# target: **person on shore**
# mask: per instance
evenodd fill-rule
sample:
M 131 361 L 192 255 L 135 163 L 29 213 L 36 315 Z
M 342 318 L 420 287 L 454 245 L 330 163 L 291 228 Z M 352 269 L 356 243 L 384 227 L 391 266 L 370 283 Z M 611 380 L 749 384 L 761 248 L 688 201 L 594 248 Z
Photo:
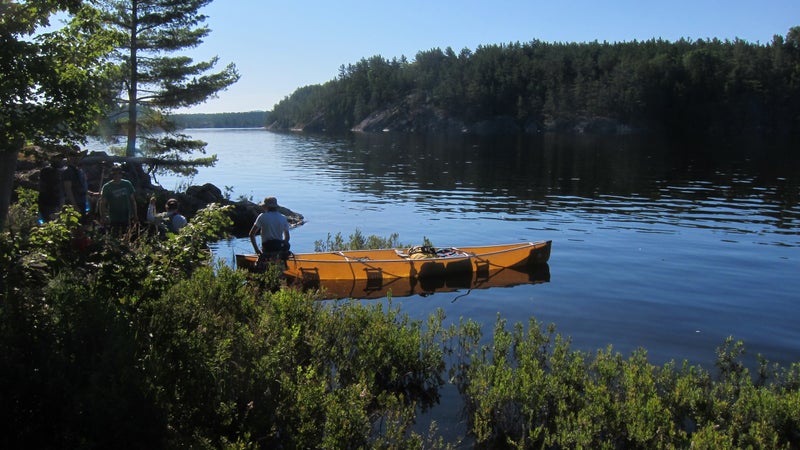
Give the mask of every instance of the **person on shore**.
M 101 224 L 108 225 L 111 231 L 116 234 L 118 233 L 127 232 L 130 226 L 138 222 L 137 206 L 134 194 L 135 189 L 132 183 L 126 179 L 122 179 L 122 167 L 116 164 L 111 171 L 112 179 L 103 185 L 101 189 L 99 208 L 99 212 Z
M 278 204 L 275 197 L 266 197 L 261 205 L 266 211 L 258 215 L 251 229 L 249 234 L 251 242 L 256 253 L 260 256 L 266 254 L 279 254 L 283 260 L 287 257 L 290 247 L 290 237 L 288 219 L 278 211 Z M 256 235 L 260 232 L 261 238 L 261 247 L 257 246 Z
M 177 234 L 182 228 L 188 224 L 187 219 L 179 211 L 179 204 L 176 199 L 170 198 L 165 205 L 165 212 L 161 213 L 156 213 L 156 199 L 154 195 L 150 199 L 147 211 L 147 221 L 162 230 Z
M 62 179 L 65 198 L 65 204 L 73 206 L 81 215 L 82 221 L 84 220 L 89 209 L 88 194 L 88 187 L 86 175 L 80 165 L 80 161 L 86 153 L 75 146 L 67 157 L 67 162 L 62 172 Z
M 62 159 L 60 156 L 52 156 L 48 165 L 41 169 L 39 176 L 39 187 L 38 206 L 40 217 L 40 222 L 48 222 L 54 219 L 56 215 L 60 210 L 64 203 L 65 198 L 60 168 Z
M 115 164 L 105 160 L 97 164 L 87 165 L 84 172 L 87 179 L 87 193 L 90 209 L 90 217 L 94 220 L 99 219 L 99 206 L 102 187 L 111 177 L 111 170 Z

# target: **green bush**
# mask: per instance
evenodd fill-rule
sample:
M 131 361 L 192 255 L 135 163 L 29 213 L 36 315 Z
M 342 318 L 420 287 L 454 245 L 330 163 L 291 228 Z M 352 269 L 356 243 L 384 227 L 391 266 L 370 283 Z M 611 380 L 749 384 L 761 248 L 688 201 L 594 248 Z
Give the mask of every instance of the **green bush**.
M 349 250 L 378 249 L 381 248 L 399 248 L 404 246 L 399 241 L 399 234 L 395 233 L 386 238 L 375 235 L 364 236 L 360 230 L 356 229 L 354 233 L 349 236 L 346 243 L 340 232 L 333 237 L 329 232 L 325 241 L 319 240 L 315 241 L 315 252 L 331 252 Z
M 689 366 L 685 361 L 679 370 L 673 362 L 659 368 L 649 363 L 644 349 L 637 350 L 626 360 L 610 347 L 593 355 L 570 349 L 570 340 L 555 334 L 553 325 L 545 332 L 533 318 L 526 332 L 519 323 L 509 332 L 503 319 L 498 318 L 492 343 L 472 352 L 468 362 L 461 356 L 457 381 L 464 397 L 471 432 L 480 448 L 796 448 L 800 443 L 800 395 L 797 382 L 800 363 L 787 369 L 771 368 L 764 360 L 757 383 L 742 361 L 743 344 L 729 339 L 718 350 L 719 377 L 715 380 L 699 366 Z M 463 323 L 461 336 L 473 336 L 462 345 L 475 349 L 482 336 Z
M 325 304 L 300 291 L 280 287 L 276 274 L 253 275 L 213 263 L 206 244 L 228 224 L 224 209 L 212 207 L 198 214 L 189 226 L 165 239 L 139 234 L 133 239 L 119 239 L 91 231 L 85 236 L 74 211 L 66 210 L 55 221 L 14 234 L 4 233 L 0 238 L 3 300 L 0 306 L 0 398 L 4 407 L 0 417 L 4 447 L 71 448 L 145 447 L 232 448 L 314 448 L 371 447 L 420 448 L 427 439 L 440 447 L 444 444 L 411 432 L 417 405 L 435 401 L 444 365 L 436 339 L 419 323 L 376 305 Z

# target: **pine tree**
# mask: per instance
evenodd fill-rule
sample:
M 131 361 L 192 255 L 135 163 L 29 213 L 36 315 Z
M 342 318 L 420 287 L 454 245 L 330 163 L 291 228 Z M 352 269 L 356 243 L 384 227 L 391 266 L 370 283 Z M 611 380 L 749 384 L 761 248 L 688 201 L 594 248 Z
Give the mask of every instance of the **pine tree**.
M 109 26 L 121 33 L 123 42 L 116 55 L 120 70 L 119 83 L 115 91 L 117 112 L 110 115 L 112 126 L 121 132 L 127 132 L 126 156 L 134 156 L 137 152 L 137 138 L 141 140 L 139 154 L 165 159 L 180 159 L 182 155 L 198 150 L 204 152 L 205 142 L 192 140 L 180 133 L 168 115 L 171 110 L 199 104 L 238 81 L 239 75 L 234 64 L 230 64 L 221 71 L 209 74 L 218 61 L 218 57 L 199 63 L 178 52 L 199 45 L 211 30 L 203 24 L 207 17 L 198 11 L 212 0 L 97 0 Z M 216 160 L 212 157 L 188 161 L 182 172 L 192 173 L 191 165 L 210 165 Z

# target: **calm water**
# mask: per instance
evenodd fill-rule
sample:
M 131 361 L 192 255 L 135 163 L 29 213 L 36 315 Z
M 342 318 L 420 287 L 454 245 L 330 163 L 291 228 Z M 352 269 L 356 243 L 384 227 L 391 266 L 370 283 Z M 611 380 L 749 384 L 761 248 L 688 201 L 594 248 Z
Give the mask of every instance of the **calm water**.
M 800 163 L 797 157 L 782 156 L 781 148 L 758 142 L 715 147 L 658 142 L 636 137 L 535 137 L 508 139 L 481 139 L 466 137 L 428 138 L 391 135 L 360 135 L 338 138 L 272 133 L 261 130 L 190 130 L 191 136 L 208 142 L 208 152 L 219 156 L 218 166 L 200 171 L 191 184 L 210 183 L 256 201 L 274 194 L 282 205 L 305 215 L 308 223 L 292 231 L 293 251 L 313 251 L 315 241 L 340 231 L 345 237 L 359 229 L 366 235 L 386 236 L 397 231 L 403 243 L 418 244 L 426 237 L 439 247 L 551 239 L 550 283 L 393 299 L 410 316 L 421 319 L 441 307 L 453 322 L 464 316 L 485 323 L 488 334 L 498 314 L 513 324 L 533 316 L 545 323 L 555 322 L 558 332 L 572 337 L 574 349 L 594 350 L 610 344 L 625 355 L 639 346 L 646 348 L 652 362 L 659 364 L 675 358 L 712 368 L 716 349 L 728 335 L 745 341 L 749 355 L 760 353 L 773 362 L 800 362 Z M 246 238 L 220 243 L 215 250 L 224 259 L 252 250 Z M 158 180 L 168 189 L 176 188 L 183 180 L 163 176 Z
M 359 135 L 337 138 L 227 129 L 223 130 L 190 130 L 191 136 L 208 142 L 208 152 L 219 156 L 217 167 L 202 170 L 191 182 L 195 184 L 209 183 L 256 201 L 274 194 L 282 205 L 305 215 L 308 223 L 292 231 L 293 251 L 313 251 L 315 241 L 340 231 L 345 237 L 359 229 L 366 235 L 387 236 L 397 231 L 403 243 L 418 244 L 426 237 L 439 247 L 553 239 L 550 283 L 394 299 L 393 304 L 419 319 L 441 307 L 453 322 L 464 316 L 485 323 L 488 334 L 498 313 L 512 324 L 533 316 L 545 323 L 555 322 L 558 332 L 572 337 L 575 349 L 594 350 L 610 344 L 625 355 L 637 347 L 645 347 L 654 363 L 685 359 L 712 368 L 716 348 L 728 335 L 745 341 L 749 355 L 760 353 L 773 362 L 800 362 L 800 161 L 783 155 L 780 148 L 761 143 L 740 143 L 735 146 L 688 145 L 652 141 L 637 137 L 535 137 L 507 139 L 480 139 L 468 137 L 427 138 L 392 135 Z M 217 245 L 217 255 L 229 261 L 235 253 L 252 251 L 248 239 L 237 239 Z M 163 176 L 158 180 L 170 190 L 185 181 Z
M 427 138 L 391 135 L 360 135 L 338 138 L 272 133 L 261 130 L 190 130 L 191 136 L 208 142 L 208 152 L 219 155 L 217 167 L 202 170 L 191 182 L 195 184 L 209 183 L 256 201 L 273 194 L 282 205 L 305 215 L 308 223 L 292 231 L 293 251 L 313 251 L 315 241 L 340 231 L 345 238 L 359 228 L 365 235 L 387 236 L 396 232 L 405 244 L 421 244 L 425 236 L 439 247 L 551 239 L 550 283 L 397 298 L 392 302 L 414 318 L 423 319 L 440 307 L 452 322 L 464 317 L 485 323 L 484 332 L 490 334 L 498 313 L 512 324 L 535 316 L 541 323 L 555 323 L 559 333 L 572 337 L 573 348 L 591 351 L 611 345 L 625 356 L 638 347 L 647 348 L 650 361 L 658 365 L 673 359 L 713 368 L 715 349 L 729 336 L 745 341 L 751 363 L 757 353 L 782 364 L 800 361 L 800 156 L 785 157 L 787 147 L 741 142 L 734 146 L 685 145 L 634 137 L 532 137 L 515 139 Z M 442 409 L 429 412 L 445 435 L 464 435 L 463 421 L 451 409 L 460 402 L 453 388 L 442 390 Z M 252 251 L 248 239 L 236 239 L 216 245 L 217 255 L 230 262 L 234 254 Z M 171 190 L 187 181 L 162 176 L 161 185 Z

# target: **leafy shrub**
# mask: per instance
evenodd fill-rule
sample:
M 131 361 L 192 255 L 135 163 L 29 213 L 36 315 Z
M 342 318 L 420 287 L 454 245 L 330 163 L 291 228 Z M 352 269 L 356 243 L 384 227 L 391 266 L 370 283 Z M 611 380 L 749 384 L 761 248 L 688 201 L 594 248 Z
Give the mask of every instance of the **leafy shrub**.
M 745 346 L 729 338 L 718 351 L 719 378 L 715 380 L 699 366 L 689 366 L 685 361 L 679 370 L 671 362 L 660 368 L 648 363 L 644 349 L 637 350 L 626 360 L 610 347 L 593 355 L 570 349 L 570 341 L 556 334 L 552 325 L 545 334 L 538 322 L 531 318 L 527 333 L 519 323 L 509 332 L 503 319 L 497 318 L 492 346 L 484 345 L 479 351 L 461 352 L 457 380 L 464 398 L 471 431 L 478 445 L 487 448 L 688 448 L 796 448 L 800 443 L 800 414 L 797 407 L 800 396 L 797 385 L 799 364 L 783 369 L 766 370 L 764 361 L 757 386 L 741 359 Z M 461 345 L 475 349 L 481 337 L 473 328 L 462 323 L 460 337 L 472 336 Z
M 411 429 L 419 413 L 438 403 L 446 372 L 462 393 L 471 436 L 477 446 L 487 448 L 743 448 L 800 448 L 800 362 L 783 369 L 762 359 L 755 376 L 741 360 L 745 345 L 730 338 L 719 348 L 716 377 L 698 366 L 670 363 L 660 367 L 650 364 L 643 349 L 625 358 L 610 347 L 591 354 L 570 349 L 570 339 L 557 335 L 552 324 L 545 331 L 535 319 L 507 330 L 506 322 L 498 316 L 491 344 L 482 344 L 482 325 L 468 320 L 444 329 L 441 310 L 424 321 L 412 321 L 390 303 L 318 302 L 310 295 L 281 285 L 277 272 L 253 276 L 215 263 L 205 243 L 218 237 L 228 223 L 226 209 L 213 206 L 198 214 L 181 232 L 161 239 L 143 234 L 131 241 L 84 230 L 75 211 L 67 207 L 54 222 L 0 234 L 0 437 L 2 448 L 308 448 L 448 448 L 433 424 L 427 437 Z M 350 239 L 360 246 L 378 242 L 356 236 Z
M 290 448 L 372 446 L 419 448 L 428 438 L 433 448 L 444 443 L 411 432 L 417 404 L 436 400 L 443 364 L 433 331 L 425 333 L 421 324 L 381 308 L 316 302 L 311 296 L 288 288 L 277 289 L 277 274 L 267 273 L 255 284 L 251 274 L 214 264 L 206 244 L 228 224 L 224 209 L 213 207 L 199 214 L 181 232 L 163 239 L 139 233 L 132 241 L 89 231 L 87 245 L 75 246 L 75 234 L 83 230 L 74 212 L 67 210 L 54 221 L 14 235 L 5 232 L 0 238 L 3 300 L 0 307 L 0 400 L 4 406 L 0 419 L 3 448 L 29 446 L 45 448 L 172 447 L 205 448 Z
M 38 207 L 37 203 L 38 195 L 38 191 L 20 187 L 15 192 L 17 198 L 16 202 L 10 205 L 6 222 L 7 230 L 13 233 L 18 233 L 24 230 L 30 230 L 36 225 L 38 216 Z
M 319 240 L 315 241 L 315 252 L 331 252 L 349 250 L 378 249 L 381 248 L 396 248 L 405 247 L 398 240 L 400 234 L 394 233 L 385 238 L 374 235 L 364 236 L 360 230 L 356 229 L 354 233 L 349 235 L 349 239 L 346 243 L 340 232 L 336 234 L 333 238 L 329 232 L 325 241 Z
M 397 311 L 385 312 L 378 306 L 326 305 L 301 292 L 289 289 L 258 294 L 253 284 L 246 282 L 248 274 L 225 267 L 196 269 L 191 278 L 170 288 L 161 299 L 142 308 L 139 335 L 148 336 L 147 375 L 166 413 L 169 429 L 174 430 L 169 446 L 215 446 L 250 438 L 264 447 L 309 448 L 332 448 L 368 446 L 372 440 L 384 440 L 389 432 L 403 437 L 413 420 L 415 400 L 427 400 L 441 384 L 439 373 L 443 367 L 439 346 L 423 345 L 420 325 L 399 317 Z M 375 428 L 375 422 L 386 417 L 403 418 L 382 431 Z

